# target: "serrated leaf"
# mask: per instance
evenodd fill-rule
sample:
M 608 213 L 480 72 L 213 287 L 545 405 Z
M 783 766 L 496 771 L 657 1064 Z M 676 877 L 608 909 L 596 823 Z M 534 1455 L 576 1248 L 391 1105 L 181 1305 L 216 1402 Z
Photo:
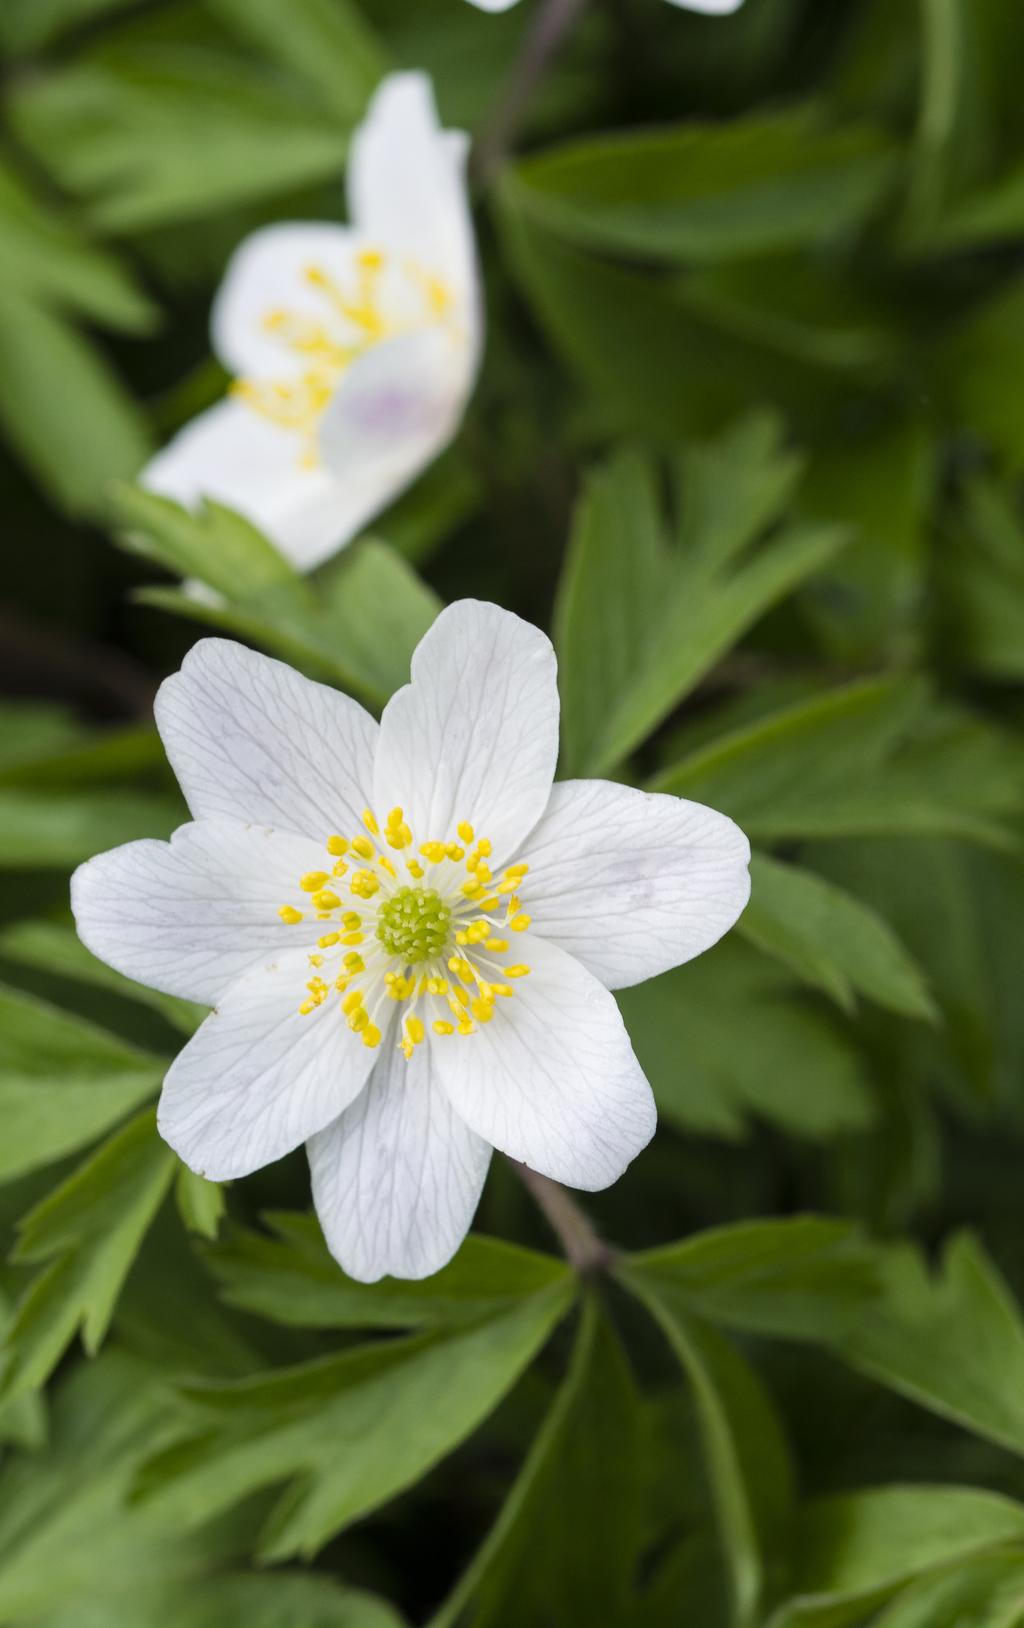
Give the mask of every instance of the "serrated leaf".
M 617 995 L 635 1051 L 653 1087 L 663 1118 L 686 1132 L 737 1139 L 746 1134 L 750 1116 L 766 1119 L 799 1138 L 828 1138 L 869 1125 L 874 1113 L 865 1063 L 842 1029 L 831 1017 L 800 998 L 798 987 L 771 962 L 732 938 L 695 962 Z
M 847 1010 L 852 1010 L 858 993 L 904 1016 L 935 1021 L 939 1015 L 922 973 L 891 927 L 871 907 L 810 871 L 757 854 L 751 862 L 752 898 L 738 925 L 740 933 L 760 949 L 782 961 L 804 981 L 825 991 Z
M 790 1338 L 818 1340 L 857 1323 L 880 1289 L 877 1252 L 853 1223 L 803 1215 L 792 1219 L 743 1222 L 702 1232 L 680 1242 L 622 1258 L 615 1274 L 637 1292 L 642 1280 L 666 1307 L 744 1332 Z
M 955 1558 L 964 1560 L 1024 1536 L 1024 1506 L 994 1493 L 963 1486 L 890 1486 L 823 1498 L 810 1503 L 799 1513 L 794 1534 L 794 1598 L 771 1617 L 768 1628 L 844 1628 L 859 1621 L 914 1578 L 949 1564 Z
M 235 1227 L 206 1256 L 227 1304 L 286 1325 L 310 1328 L 424 1328 L 474 1320 L 501 1311 L 514 1302 L 566 1281 L 566 1266 L 555 1258 L 472 1233 L 449 1264 L 425 1280 L 386 1279 L 373 1284 L 359 1283 L 345 1276 L 329 1253 L 317 1217 L 291 1212 L 274 1212 L 265 1216 L 268 1234 Z
M 189 1387 L 183 1395 L 195 1411 L 197 1432 L 148 1463 L 138 1488 L 168 1520 L 200 1524 L 261 1488 L 288 1482 L 260 1542 L 260 1555 L 269 1561 L 316 1553 L 331 1536 L 415 1482 L 478 1426 L 518 1377 L 572 1303 L 572 1286 L 566 1282 L 529 1296 L 505 1311 L 472 1325 L 396 1339 L 232 1384 Z
M 682 549 L 670 550 L 662 536 L 652 470 L 633 455 L 623 454 L 592 478 L 577 513 L 555 616 L 562 685 L 565 747 L 562 773 L 591 774 L 608 771 L 637 746 L 755 621 L 835 553 L 844 539 L 831 528 L 784 531 L 741 560 L 772 513 L 762 492 L 764 452 L 751 451 L 756 477 L 748 484 L 745 523 L 732 513 L 724 545 L 720 529 L 725 522 L 706 490 L 710 464 L 704 463 L 705 489 L 698 492 L 702 518 L 708 528 L 706 549 L 697 524 L 684 525 Z M 773 447 L 784 473 L 777 477 L 784 491 L 790 463 Z M 740 445 L 751 442 L 740 430 Z
M 166 1060 L 143 1051 L 49 1003 L 0 986 L 0 1120 L 5 1128 L 0 1148 L 0 1182 L 53 1162 L 91 1143 L 155 1092 L 166 1069 Z
M 287 28 L 282 29 L 277 0 L 211 0 L 211 10 L 233 32 L 263 51 L 275 68 L 285 66 L 319 95 L 324 107 L 348 125 L 360 118 L 375 85 L 388 66 L 387 55 L 352 0 L 290 0 Z
M 47 1378 L 78 1331 L 87 1354 L 94 1355 L 104 1339 L 121 1288 L 148 1227 L 170 1185 L 175 1169 L 175 1155 L 157 1136 L 154 1111 L 149 1108 L 117 1133 L 27 1215 L 20 1225 L 15 1259 L 42 1267 L 22 1296 L 5 1337 L 0 1368 L 0 1401 L 38 1388 Z
M 342 173 L 347 127 L 270 71 L 247 63 L 243 57 L 165 41 L 124 47 L 107 60 L 83 58 L 23 82 L 9 101 L 9 113 L 23 142 L 51 172 L 66 191 L 82 200 L 93 224 L 103 230 L 134 231 L 205 216 Z
M 971 1431 L 1017 1453 L 1024 1454 L 1024 1321 L 1017 1301 L 981 1245 L 968 1234 L 960 1234 L 948 1243 L 940 1271 L 932 1278 L 917 1252 L 909 1246 L 893 1248 L 883 1264 L 883 1294 L 858 1325 L 835 1344 L 838 1355 L 868 1376 Z
M 182 1164 L 176 1172 L 175 1185 L 176 1202 L 183 1222 L 188 1230 L 211 1241 L 217 1238 L 222 1220 L 226 1212 L 226 1200 L 223 1186 L 198 1174 Z

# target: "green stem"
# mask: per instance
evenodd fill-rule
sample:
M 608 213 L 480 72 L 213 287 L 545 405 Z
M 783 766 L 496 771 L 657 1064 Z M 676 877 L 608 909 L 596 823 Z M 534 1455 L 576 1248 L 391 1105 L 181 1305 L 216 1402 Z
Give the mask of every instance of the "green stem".
M 475 144 L 472 169 L 479 184 L 488 183 L 506 159 L 533 95 L 563 42 L 582 14 L 588 0 L 543 0 L 526 32 L 521 49 L 511 69 L 494 115 Z
M 582 1275 L 589 1275 L 606 1270 L 613 1260 L 613 1251 L 601 1238 L 589 1218 L 564 1187 L 515 1160 L 509 1159 L 510 1164 L 537 1204 L 549 1226 L 558 1239 L 569 1264 Z

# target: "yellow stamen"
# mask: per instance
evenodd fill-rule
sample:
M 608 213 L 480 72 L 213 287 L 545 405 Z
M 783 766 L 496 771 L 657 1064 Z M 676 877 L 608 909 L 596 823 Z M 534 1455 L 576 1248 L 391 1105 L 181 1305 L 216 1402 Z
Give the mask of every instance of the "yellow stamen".
M 280 918 L 284 923 L 292 925 L 299 923 L 304 919 L 303 912 L 290 905 L 283 905 L 278 909 L 278 914 Z
M 304 874 L 300 879 L 299 886 L 303 891 L 314 894 L 324 887 L 328 880 L 328 874 L 323 871 L 314 871 Z

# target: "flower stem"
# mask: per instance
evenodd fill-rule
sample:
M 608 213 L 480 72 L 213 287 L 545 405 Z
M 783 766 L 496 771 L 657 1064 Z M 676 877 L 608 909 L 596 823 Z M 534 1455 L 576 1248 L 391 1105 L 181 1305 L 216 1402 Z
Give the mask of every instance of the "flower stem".
M 516 1160 L 509 1159 L 510 1164 L 539 1207 L 551 1229 L 557 1237 L 567 1260 L 574 1269 L 582 1274 L 594 1274 L 607 1268 L 613 1259 L 613 1251 L 600 1237 L 589 1218 L 564 1187 Z
M 507 156 L 526 110 L 539 84 L 562 43 L 577 21 L 586 4 L 586 0 L 541 0 L 526 32 L 520 51 L 513 64 L 493 117 L 474 145 L 473 168 L 477 181 L 484 184 L 490 180 Z

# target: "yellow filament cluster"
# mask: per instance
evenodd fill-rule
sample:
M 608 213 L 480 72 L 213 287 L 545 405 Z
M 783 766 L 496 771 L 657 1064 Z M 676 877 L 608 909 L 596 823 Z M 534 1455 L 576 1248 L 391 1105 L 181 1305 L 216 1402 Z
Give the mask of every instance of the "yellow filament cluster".
M 380 1016 L 388 1000 L 407 1005 L 397 1044 L 408 1059 L 426 1037 L 428 1025 L 436 1036 L 468 1035 L 493 1019 L 497 1000 L 514 996 L 513 982 L 531 972 L 524 962 L 507 963 L 513 933 L 523 933 L 531 923 L 518 894 L 529 866 L 517 862 L 495 877 L 488 863 L 493 846 L 466 821 L 458 823 L 455 840 L 428 840 L 417 845 L 401 808 L 393 808 L 381 825 L 371 808 L 363 812 L 363 830 L 349 837 L 334 833 L 326 841 L 327 864 L 298 878 L 298 900 L 281 905 L 278 914 L 286 926 L 313 919 L 325 925 L 308 960 L 312 971 L 299 1012 L 309 1015 L 335 996 L 346 1024 L 371 1049 L 381 1042 Z M 421 918 L 428 924 L 427 936 L 416 936 Z M 397 948 L 413 956 L 412 963 L 391 952 Z M 414 924 L 414 938 L 405 936 L 410 919 Z
M 346 287 L 320 264 L 306 266 L 303 280 L 325 302 L 322 319 L 284 306 L 269 310 L 262 319 L 263 330 L 304 363 L 300 375 L 276 381 L 241 378 L 232 383 L 232 393 L 248 407 L 281 429 L 298 434 L 304 442 L 302 465 L 312 468 L 318 461 L 316 434 L 322 414 L 334 394 L 343 373 L 357 359 L 385 339 L 450 319 L 454 301 L 446 284 L 412 260 L 404 259 L 397 265 L 401 277 L 419 292 L 412 304 L 412 314 L 400 324 L 387 317 L 381 281 L 388 269 L 388 257 L 378 249 L 367 248 L 356 255 L 351 287 Z

